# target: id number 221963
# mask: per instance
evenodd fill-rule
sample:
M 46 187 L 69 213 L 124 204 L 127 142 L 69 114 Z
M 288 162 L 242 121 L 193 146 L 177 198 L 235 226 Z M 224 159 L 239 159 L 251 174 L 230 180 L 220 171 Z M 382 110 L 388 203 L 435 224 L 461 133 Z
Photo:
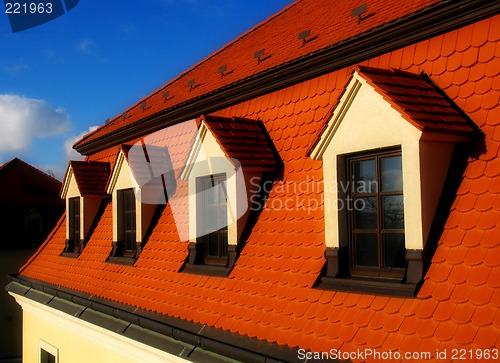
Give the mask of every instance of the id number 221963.
M 51 14 L 53 10 L 53 5 L 51 2 L 43 3 L 31 3 L 27 4 L 26 2 L 22 3 L 17 2 L 5 3 L 6 9 L 5 13 L 8 14 Z

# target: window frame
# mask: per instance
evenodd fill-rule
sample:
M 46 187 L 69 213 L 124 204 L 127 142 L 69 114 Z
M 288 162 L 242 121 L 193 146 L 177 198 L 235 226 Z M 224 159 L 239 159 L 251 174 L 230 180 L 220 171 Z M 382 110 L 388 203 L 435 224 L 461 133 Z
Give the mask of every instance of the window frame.
M 68 252 L 74 252 L 78 253 L 80 249 L 81 231 L 81 220 L 82 216 L 81 209 L 81 197 L 72 197 L 68 199 L 69 237 L 69 244 L 70 244 Z
M 350 276 L 403 279 L 407 267 L 384 267 L 384 235 L 391 234 L 403 235 L 403 248 L 406 252 L 404 224 L 402 229 L 392 229 L 384 228 L 383 213 L 383 198 L 389 196 L 401 196 L 403 200 L 403 217 L 404 215 L 404 187 L 402 181 L 400 190 L 382 191 L 382 158 L 399 157 L 401 164 L 401 178 L 403 177 L 402 166 L 402 154 L 401 149 L 396 149 L 389 149 L 357 153 L 346 156 L 345 160 L 346 166 L 346 173 L 345 180 L 352 184 L 349 187 L 348 199 L 350 203 L 347 214 L 349 259 Z M 370 267 L 356 264 L 356 240 L 355 236 L 364 234 L 377 235 L 377 266 Z M 356 200 L 361 198 L 374 198 L 376 201 L 376 228 L 370 229 L 360 229 L 356 228 Z M 368 192 L 362 192 L 356 191 L 354 165 L 357 162 L 368 161 L 375 160 L 375 190 L 370 189 Z M 404 253 L 399 262 L 405 264 Z
M 226 173 L 219 173 L 196 177 L 197 198 L 196 202 L 197 224 L 197 228 L 203 231 L 201 236 L 197 238 L 197 244 L 203 244 L 203 260 L 199 259 L 197 262 L 212 265 L 226 265 L 228 260 L 228 245 L 229 247 L 227 218 L 228 206 L 227 181 L 227 177 Z M 218 224 L 222 222 L 223 227 L 208 233 L 203 233 L 211 228 L 207 225 L 210 221 L 206 218 L 212 214 L 206 212 L 207 208 L 206 191 L 214 188 L 218 183 L 223 183 L 223 189 L 225 196 L 225 203 L 221 203 L 217 200 L 211 207 L 218 209 L 217 213 L 223 211 L 226 221 L 217 220 Z M 209 243 L 210 239 L 213 235 L 217 236 L 217 255 L 209 255 L 210 248 Z M 199 252 L 202 249 L 198 248 Z
M 122 255 L 125 257 L 135 257 L 137 253 L 137 223 L 136 218 L 137 208 L 135 194 L 133 188 L 123 189 L 117 190 L 117 192 L 118 232 L 119 239 L 122 243 Z M 127 201 L 130 206 L 130 209 L 126 207 Z M 133 237 L 128 241 L 129 236 Z M 127 223 L 130 222 L 130 225 Z
M 42 363 L 53 363 L 51 362 L 58 363 L 59 361 L 59 349 L 46 342 L 42 340 L 39 340 L 39 362 Z M 53 357 L 55 358 L 52 361 L 44 357 L 44 353 Z

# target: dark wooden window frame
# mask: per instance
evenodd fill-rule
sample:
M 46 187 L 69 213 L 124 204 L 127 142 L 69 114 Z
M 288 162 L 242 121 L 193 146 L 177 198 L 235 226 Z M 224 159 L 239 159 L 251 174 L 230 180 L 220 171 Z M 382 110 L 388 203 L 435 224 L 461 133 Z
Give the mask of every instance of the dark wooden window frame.
M 227 261 L 228 236 L 227 215 L 227 210 L 228 206 L 227 199 L 227 195 L 226 174 L 216 174 L 197 178 L 196 180 L 197 198 L 197 229 L 201 230 L 202 236 L 199 237 L 197 243 L 203 243 L 204 249 L 204 264 L 226 265 Z M 208 199 L 209 195 L 205 191 L 215 187 L 215 186 L 222 183 L 225 196 L 224 200 L 214 200 L 212 204 Z M 210 218 L 215 217 L 217 220 L 217 224 L 223 227 L 209 232 L 210 226 Z M 212 238 L 216 239 L 216 254 L 210 254 L 211 249 L 210 245 Z
M 137 202 L 133 188 L 117 190 L 117 222 L 117 241 L 113 241 L 113 248 L 108 261 L 123 264 L 133 265 L 141 250 L 141 243 L 136 240 L 136 224 Z
M 349 216 L 350 211 L 343 211 L 346 227 L 342 231 L 340 238 L 341 247 L 327 247 L 325 253 L 326 263 L 324 273 L 318 281 L 317 287 L 323 289 L 373 294 L 391 296 L 414 297 L 422 278 L 423 264 L 423 250 L 405 250 L 405 262 L 406 268 L 388 270 L 384 271 L 379 269 L 374 270 L 359 268 L 353 266 L 353 255 L 350 241 L 351 237 L 350 229 L 352 216 Z M 339 180 L 348 181 L 350 176 L 349 161 L 356 158 L 369 157 L 378 154 L 382 156 L 401 154 L 401 147 L 368 151 L 363 153 L 355 153 L 343 156 L 338 160 L 343 166 L 338 170 L 345 170 L 339 173 Z M 351 197 L 348 190 L 345 197 Z
M 227 276 L 234 264 L 236 257 L 236 246 L 228 244 L 228 230 L 226 226 L 209 233 L 203 233 L 207 228 L 207 217 L 205 199 L 207 196 L 203 191 L 208 187 L 213 187 L 218 182 L 227 181 L 227 177 L 225 173 L 196 177 L 196 189 L 197 193 L 196 202 L 196 227 L 197 231 L 202 231 L 202 236 L 198 237 L 196 241 L 189 244 L 189 254 L 186 265 L 184 267 L 185 272 L 205 275 L 220 276 Z M 209 256 L 209 251 L 208 242 L 213 236 L 217 236 L 218 245 L 217 250 L 218 254 L 213 256 Z M 226 193 L 226 203 L 223 205 L 214 204 L 212 209 L 225 208 L 225 213 L 221 213 L 227 217 L 227 210 L 228 206 L 227 201 L 227 189 L 224 189 Z
M 83 248 L 83 242 L 81 238 L 81 220 L 82 216 L 81 203 L 81 197 L 73 197 L 68 199 L 68 208 L 67 212 L 68 224 L 68 238 L 66 241 L 64 250 L 63 255 L 67 257 L 77 257 Z
M 383 241 L 384 235 L 395 234 L 404 236 L 405 229 L 384 229 L 383 224 L 383 218 L 382 201 L 384 197 L 393 196 L 399 196 L 403 197 L 403 190 L 385 191 L 381 190 L 382 181 L 381 170 L 381 161 L 383 158 L 396 157 L 402 157 L 401 150 L 388 150 L 371 153 L 352 155 L 346 159 L 348 176 L 346 179 L 352 183 L 349 189 L 349 199 L 352 204 L 349 209 L 348 214 L 349 251 L 350 261 L 350 272 L 351 276 L 362 276 L 403 279 L 405 268 L 385 268 L 384 265 Z M 378 254 L 377 258 L 378 266 L 373 268 L 357 265 L 356 260 L 356 250 L 355 236 L 364 234 L 367 235 L 377 235 L 377 246 Z M 361 193 L 356 191 L 354 180 L 354 175 L 353 164 L 356 162 L 375 160 L 375 190 Z M 371 198 L 375 199 L 376 221 L 377 225 L 375 229 L 357 229 L 355 224 L 355 209 L 353 205 L 355 201 L 363 198 Z
M 123 243 L 123 256 L 135 257 L 137 249 L 136 242 L 137 242 L 136 233 L 136 202 L 134 190 L 131 188 L 117 191 L 118 207 L 118 228 L 119 238 Z

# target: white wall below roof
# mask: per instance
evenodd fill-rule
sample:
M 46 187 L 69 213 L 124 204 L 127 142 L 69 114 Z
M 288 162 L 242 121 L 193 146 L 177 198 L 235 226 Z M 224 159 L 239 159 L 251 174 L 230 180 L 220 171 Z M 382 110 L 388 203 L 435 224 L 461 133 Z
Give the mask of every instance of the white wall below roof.
M 118 362 L 122 363 L 153 362 L 163 363 L 174 362 L 188 362 L 183 359 L 94 325 L 16 294 L 10 293 L 22 307 L 23 311 L 23 363 L 39 363 L 39 341 L 43 341 L 58 349 L 59 362 L 83 363 L 94 362 Z

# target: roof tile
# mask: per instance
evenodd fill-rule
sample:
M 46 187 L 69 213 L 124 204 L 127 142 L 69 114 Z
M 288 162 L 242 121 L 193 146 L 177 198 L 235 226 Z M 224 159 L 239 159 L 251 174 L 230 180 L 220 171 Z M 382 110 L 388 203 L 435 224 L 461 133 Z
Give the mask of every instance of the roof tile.
M 437 339 L 441 341 L 446 341 L 451 340 L 458 326 L 458 325 L 450 321 L 446 321 L 444 322 L 440 322 L 435 331 L 434 336 Z
M 500 336 L 500 331 L 492 325 L 480 328 L 474 338 L 474 343 L 480 348 L 490 348 L 494 347 L 498 340 Z
M 427 322 L 429 320 L 421 320 L 414 315 L 412 316 L 406 317 L 402 323 L 399 329 L 400 332 L 405 335 L 414 334 L 416 331 L 418 326 L 421 321 Z
M 493 294 L 494 290 L 493 288 L 487 285 L 481 285 L 483 286 L 478 286 L 474 287 L 474 289 L 471 295 L 469 300 L 471 304 L 478 305 L 482 305 L 486 304 L 490 301 Z
M 494 307 L 488 305 L 484 305 L 482 306 L 478 306 L 475 311 L 470 321 L 476 325 L 483 326 L 489 325 L 491 324 L 496 313 L 498 309 Z
M 468 285 L 469 284 L 459 284 L 461 285 L 456 285 L 452 294 L 450 297 L 451 300 L 457 303 L 462 303 L 468 301 L 469 298 L 472 293 L 473 289 L 473 287 Z

